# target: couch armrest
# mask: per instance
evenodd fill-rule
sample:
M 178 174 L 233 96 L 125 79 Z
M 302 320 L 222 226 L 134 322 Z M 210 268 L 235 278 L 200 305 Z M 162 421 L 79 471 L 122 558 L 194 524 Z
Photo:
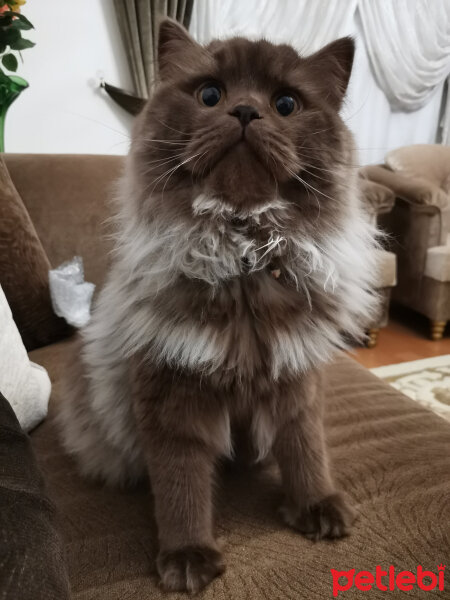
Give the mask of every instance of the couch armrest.
M 393 191 L 384 185 L 372 181 L 366 177 L 364 169 L 359 172 L 359 186 L 361 193 L 361 198 L 364 206 L 368 213 L 376 218 L 378 215 L 390 212 L 394 206 L 395 200 L 395 195 Z
M 408 177 L 384 167 L 376 165 L 365 167 L 364 171 L 367 178 L 392 190 L 396 196 L 414 205 L 426 205 L 444 209 L 448 207 L 450 203 L 449 197 L 438 186 L 431 182 L 419 177 Z
M 387 167 L 393 171 L 402 173 L 405 177 L 417 177 L 425 179 L 440 188 L 446 193 L 450 192 L 450 147 L 440 144 L 416 144 L 395 149 L 387 153 L 385 160 Z
M 424 275 L 441 282 L 450 282 L 450 245 L 446 245 L 442 246 L 437 246 L 428 248 L 427 253 Z
M 389 288 L 395 286 L 397 282 L 397 259 L 395 253 L 381 249 L 377 251 L 377 270 L 376 285 L 377 289 Z

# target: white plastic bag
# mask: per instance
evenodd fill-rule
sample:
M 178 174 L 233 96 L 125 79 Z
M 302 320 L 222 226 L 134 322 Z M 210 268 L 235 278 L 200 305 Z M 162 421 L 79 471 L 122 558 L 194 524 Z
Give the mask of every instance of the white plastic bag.
M 49 271 L 49 281 L 51 298 L 54 311 L 59 316 L 64 318 L 71 325 L 78 328 L 85 326 L 90 321 L 90 309 L 92 298 L 95 288 L 95 284 L 84 281 L 84 275 L 83 262 L 81 257 L 77 256 L 70 260 L 65 262 L 55 269 Z

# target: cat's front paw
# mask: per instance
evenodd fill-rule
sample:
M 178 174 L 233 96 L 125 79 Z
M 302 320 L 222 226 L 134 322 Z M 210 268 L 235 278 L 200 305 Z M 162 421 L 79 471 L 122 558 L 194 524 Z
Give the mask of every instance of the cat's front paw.
M 225 567 L 221 553 L 212 548 L 196 546 L 191 546 L 172 551 L 164 552 L 160 552 L 157 561 L 157 566 L 163 588 L 167 591 L 186 591 L 192 593 L 197 593 L 211 582 L 215 578 L 220 575 L 225 571 Z
M 326 538 L 331 539 L 343 537 L 349 534 L 352 525 L 356 517 L 356 512 L 343 495 L 339 493 L 335 493 L 324 498 L 318 502 L 308 507 L 297 508 L 291 505 L 286 504 L 280 507 L 280 512 L 285 522 L 308 538 L 315 541 Z

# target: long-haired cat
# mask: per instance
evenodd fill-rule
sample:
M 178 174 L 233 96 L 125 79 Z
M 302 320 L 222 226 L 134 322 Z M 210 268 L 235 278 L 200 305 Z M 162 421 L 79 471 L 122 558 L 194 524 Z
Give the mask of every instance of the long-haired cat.
M 78 373 L 62 408 L 61 419 L 65 448 L 75 456 L 83 473 L 117 485 L 148 475 L 154 497 L 160 549 L 156 565 L 165 589 L 198 591 L 225 569 L 213 529 L 212 482 L 217 461 L 238 451 L 233 431 L 246 431 L 257 462 L 271 452 L 279 463 L 285 498 L 281 511 L 286 523 L 313 539 L 339 537 L 348 533 L 355 513 L 335 487 L 328 466 L 322 422 L 321 371 L 349 336 L 359 337 L 373 308 L 374 234 L 361 209 L 354 179 L 352 139 L 339 114 L 352 66 L 354 43 L 345 37 L 308 57 L 302 57 L 290 46 L 236 38 L 200 46 L 175 22 L 163 21 L 159 37 L 159 84 L 136 123 L 131 150 L 119 194 L 116 244 L 111 271 L 94 308 L 91 323 L 83 330 Z

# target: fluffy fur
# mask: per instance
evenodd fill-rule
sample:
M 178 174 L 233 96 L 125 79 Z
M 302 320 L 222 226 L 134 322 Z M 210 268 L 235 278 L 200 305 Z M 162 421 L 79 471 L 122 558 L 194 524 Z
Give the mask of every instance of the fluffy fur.
M 149 474 L 154 494 L 161 549 L 157 565 L 165 588 L 197 591 L 224 569 L 212 531 L 211 487 L 215 461 L 222 456 L 231 457 L 236 450 L 234 430 L 247 431 L 255 460 L 262 460 L 272 449 L 279 463 L 287 498 L 282 511 L 286 522 L 311 537 L 337 537 L 347 532 L 353 518 L 351 508 L 334 489 L 327 462 L 321 415 L 321 368 L 348 339 L 361 337 L 377 306 L 372 289 L 375 275 L 375 233 L 361 209 L 354 175 L 352 141 L 337 113 L 349 78 L 354 44 L 345 38 L 309 58 L 301 59 L 292 48 L 239 39 L 213 43 L 205 49 L 195 44 L 180 27 L 169 21 L 161 27 L 159 60 L 162 82 L 136 125 L 132 149 L 118 196 L 117 238 L 112 269 L 97 301 L 90 324 L 82 331 L 81 352 L 60 419 L 66 449 L 76 457 L 84 473 L 116 485 Z M 293 117 L 280 117 L 271 106 L 273 93 L 290 88 L 297 97 L 297 109 Z M 221 81 L 223 100 L 216 108 L 202 106 L 196 88 L 209 81 Z M 260 117 L 244 125 L 233 114 L 233 106 L 244 102 L 256 105 Z

